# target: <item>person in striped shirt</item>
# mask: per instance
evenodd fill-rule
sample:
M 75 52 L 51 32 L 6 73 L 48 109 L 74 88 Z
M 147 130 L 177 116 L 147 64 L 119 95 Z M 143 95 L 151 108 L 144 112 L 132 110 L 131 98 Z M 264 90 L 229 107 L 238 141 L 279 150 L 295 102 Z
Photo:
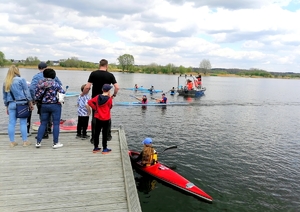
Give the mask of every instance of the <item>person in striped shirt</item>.
M 77 101 L 78 111 L 77 109 L 78 114 L 77 131 L 76 138 L 80 138 L 83 140 L 87 139 L 89 137 L 87 134 L 87 130 L 89 121 L 89 117 L 91 113 L 91 110 L 87 102 L 90 100 L 90 97 L 87 92 L 87 94 L 81 95 L 80 94 Z M 83 91 L 86 85 L 87 84 L 85 84 L 81 86 L 81 91 Z

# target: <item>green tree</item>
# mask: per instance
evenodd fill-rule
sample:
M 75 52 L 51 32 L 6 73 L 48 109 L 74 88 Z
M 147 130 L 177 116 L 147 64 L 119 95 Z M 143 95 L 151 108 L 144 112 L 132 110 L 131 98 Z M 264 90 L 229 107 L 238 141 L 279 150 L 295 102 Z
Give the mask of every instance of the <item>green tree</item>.
M 72 57 L 62 62 L 60 62 L 60 66 L 63 67 L 68 67 L 85 68 L 94 68 L 96 69 L 98 65 L 94 63 L 80 60 L 76 57 Z
M 3 52 L 1 50 L 0 53 L 0 66 L 3 66 L 4 65 L 6 60 L 5 61 L 5 56 Z
M 36 56 L 34 57 L 30 56 L 28 57 L 27 57 L 25 61 L 25 65 L 37 65 L 41 62 L 40 61 Z
M 53 66 L 53 62 L 49 60 L 46 62 L 47 66 Z
M 186 73 L 187 71 L 187 70 L 184 66 L 180 65 L 178 69 L 179 73 L 182 74 Z
M 124 55 L 119 56 L 117 59 L 119 63 L 120 68 L 121 66 L 122 71 L 126 70 L 129 71 L 132 69 L 133 69 L 134 61 L 134 57 L 132 55 L 128 54 L 124 54 Z
M 211 68 L 211 64 L 209 60 L 207 59 L 203 59 L 200 64 L 199 67 L 201 72 L 202 70 L 205 75 L 206 75 L 208 70 L 212 69 Z
M 172 73 L 175 74 L 176 72 L 176 68 L 174 64 L 170 63 L 166 65 L 166 67 L 168 71 L 168 73 Z

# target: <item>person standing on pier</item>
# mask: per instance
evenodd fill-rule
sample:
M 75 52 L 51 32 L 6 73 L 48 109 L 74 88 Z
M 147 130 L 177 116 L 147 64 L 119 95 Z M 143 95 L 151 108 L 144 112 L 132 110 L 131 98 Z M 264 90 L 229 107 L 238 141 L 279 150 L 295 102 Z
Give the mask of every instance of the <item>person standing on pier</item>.
M 88 93 L 92 85 L 92 98 L 96 97 L 98 95 L 103 93 L 102 88 L 104 84 L 113 84 L 114 88 L 114 92 L 112 96 L 113 98 L 117 95 L 119 88 L 119 86 L 113 74 L 107 71 L 108 67 L 108 62 L 106 59 L 102 59 L 100 62 L 99 66 L 99 70 L 93 71 L 90 75 L 87 83 L 81 95 L 82 96 Z M 95 115 L 95 110 L 92 110 L 91 135 L 90 141 L 93 145 L 94 141 L 95 127 L 96 122 Z M 108 132 L 108 136 L 107 140 L 109 141 L 112 139 L 111 132 L 111 119 L 109 122 Z
M 51 116 L 53 121 L 53 148 L 55 149 L 64 146 L 58 141 L 59 137 L 60 126 L 61 114 L 62 106 L 57 97 L 57 93 L 65 93 L 61 85 L 55 81 L 56 73 L 53 69 L 47 68 L 43 72 L 44 79 L 39 81 L 36 86 L 35 93 L 35 99 L 41 102 L 40 114 L 41 120 L 41 124 L 38 130 L 37 140 L 36 144 L 36 148 L 40 148 L 44 133 L 47 127 L 47 123 L 48 123 Z
M 15 140 L 15 127 L 17 119 L 16 112 L 16 103 L 27 103 L 28 101 L 30 111 L 34 109 L 31 96 L 28 87 L 27 83 L 25 79 L 21 77 L 19 69 L 16 66 L 12 65 L 9 69 L 3 85 L 3 98 L 4 104 L 6 108 L 6 112 L 9 116 L 8 133 L 10 141 L 10 147 L 13 147 L 19 144 Z M 20 118 L 20 129 L 23 142 L 23 146 L 28 146 L 32 143 L 27 140 L 27 118 Z
M 104 84 L 102 89 L 103 93 L 98 95 L 90 100 L 88 101 L 88 105 L 95 111 L 94 113 L 94 117 L 96 121 L 95 123 L 94 142 L 94 146 L 93 153 L 96 153 L 100 151 L 99 144 L 99 138 L 101 130 L 102 130 L 102 154 L 107 154 L 112 150 L 108 148 L 107 149 L 107 144 L 108 130 L 111 117 L 111 115 L 110 111 L 112 107 L 112 98 L 110 95 L 110 90 L 112 86 L 108 84 Z
M 42 62 L 38 64 L 39 73 L 35 74 L 32 79 L 30 85 L 29 89 L 32 97 L 36 96 L 35 95 L 35 90 L 37 85 L 39 81 L 44 79 L 43 72 L 47 67 L 47 64 L 44 62 Z M 43 139 L 48 139 L 49 137 L 48 133 L 51 133 L 52 122 L 51 118 L 50 118 L 43 136 Z M 41 121 L 41 117 L 40 112 L 41 106 L 41 102 L 37 101 L 35 101 L 35 102 L 37 106 L 37 112 L 39 115 L 40 123 Z M 57 76 L 53 79 L 61 86 L 62 86 L 62 84 L 60 80 L 59 80 Z
M 87 131 L 90 113 L 91 113 L 91 110 L 88 104 L 89 99 L 90 101 L 90 97 L 88 94 L 81 96 L 80 94 L 77 100 L 77 107 L 78 107 L 77 111 L 78 115 L 77 130 L 76 138 L 80 138 L 83 140 L 87 139 L 89 136 L 87 135 Z M 85 84 L 81 86 L 81 92 L 82 92 L 86 84 Z

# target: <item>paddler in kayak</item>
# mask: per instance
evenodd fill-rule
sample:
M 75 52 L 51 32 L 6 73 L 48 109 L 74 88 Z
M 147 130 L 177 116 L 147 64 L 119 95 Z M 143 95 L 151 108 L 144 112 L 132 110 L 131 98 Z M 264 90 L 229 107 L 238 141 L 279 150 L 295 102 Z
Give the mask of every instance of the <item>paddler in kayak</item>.
M 153 93 L 155 90 L 153 85 L 150 85 L 152 86 L 148 89 L 150 94 L 154 94 Z
M 173 86 L 172 89 L 170 91 L 170 95 L 174 95 L 175 93 L 175 88 Z
M 136 89 L 138 89 L 139 88 L 137 84 L 135 84 L 134 87 Z
M 141 97 L 143 98 L 137 98 L 139 97 L 135 98 L 140 101 L 142 105 L 143 104 L 147 104 L 148 103 L 147 96 L 145 94 Z
M 136 161 L 137 161 L 143 166 L 150 166 L 156 164 L 157 160 L 157 153 L 153 147 L 152 146 L 152 139 L 150 138 L 146 138 L 142 141 L 142 145 L 143 143 L 144 145 L 142 152 L 139 155 L 135 160 Z
M 165 92 L 164 94 L 163 92 L 162 97 L 161 99 L 156 99 L 156 102 L 161 103 L 162 103 L 166 104 L 167 102 L 167 97 L 165 96 Z

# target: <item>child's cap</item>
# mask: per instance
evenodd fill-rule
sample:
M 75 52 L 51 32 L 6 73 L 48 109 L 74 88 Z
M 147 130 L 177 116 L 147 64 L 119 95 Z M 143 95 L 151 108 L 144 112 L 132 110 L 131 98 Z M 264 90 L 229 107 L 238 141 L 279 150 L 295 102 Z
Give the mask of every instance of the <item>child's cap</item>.
M 143 144 L 147 145 L 152 144 L 152 139 L 150 138 L 146 138 L 142 141 L 142 145 Z
M 108 84 L 104 84 L 102 88 L 102 90 L 106 92 L 110 90 L 112 87 L 112 86 Z

